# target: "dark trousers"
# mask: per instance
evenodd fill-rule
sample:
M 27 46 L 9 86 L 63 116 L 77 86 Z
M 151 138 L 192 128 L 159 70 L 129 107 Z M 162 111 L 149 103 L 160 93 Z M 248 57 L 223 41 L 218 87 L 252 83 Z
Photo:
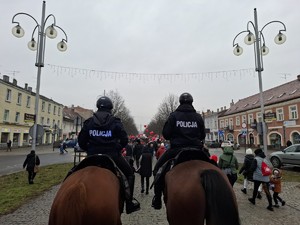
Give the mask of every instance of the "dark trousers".
M 144 184 L 146 179 L 146 189 L 148 190 L 149 189 L 150 177 L 147 177 L 141 176 L 141 184 L 143 190 L 144 188 Z
M 272 199 L 269 189 L 269 184 L 270 186 L 269 182 L 265 182 L 254 180 L 254 187 L 252 199 L 255 201 L 256 198 L 258 193 L 258 189 L 260 185 L 261 184 L 262 184 L 264 192 L 266 193 L 267 199 L 270 207 L 271 205 L 272 207 Z
M 278 192 L 274 192 L 273 194 L 273 198 L 276 205 L 278 204 L 278 200 L 279 201 L 282 203 L 283 200 L 279 197 L 279 193 Z
M 227 176 L 232 187 L 234 186 L 234 184 L 237 180 L 237 174 L 228 174 Z
M 36 173 L 32 170 L 28 170 L 28 181 L 30 185 L 33 181 L 36 175 Z
M 131 176 L 134 176 L 134 172 L 132 167 L 130 166 L 128 162 L 123 156 L 119 155 L 114 156 L 114 155 L 112 156 L 111 157 L 116 164 L 119 168 L 124 174 L 127 178 Z

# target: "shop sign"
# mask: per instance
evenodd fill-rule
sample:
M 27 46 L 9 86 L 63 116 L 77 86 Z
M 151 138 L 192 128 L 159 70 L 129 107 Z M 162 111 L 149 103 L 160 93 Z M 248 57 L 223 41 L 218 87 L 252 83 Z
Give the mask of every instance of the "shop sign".
M 25 113 L 24 116 L 24 122 L 34 122 L 35 120 L 35 116 L 36 115 L 32 114 Z

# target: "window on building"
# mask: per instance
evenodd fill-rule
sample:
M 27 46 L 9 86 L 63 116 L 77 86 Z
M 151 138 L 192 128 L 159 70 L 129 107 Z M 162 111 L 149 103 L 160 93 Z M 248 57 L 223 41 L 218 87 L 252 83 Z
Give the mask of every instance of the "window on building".
M 253 114 L 248 114 L 248 124 L 252 124 L 254 121 Z
M 53 109 L 53 114 L 56 115 L 56 106 L 54 106 Z
M 298 119 L 297 106 L 295 105 L 291 106 L 289 106 L 289 119 Z
M 233 118 L 230 118 L 229 121 L 229 125 L 232 126 L 233 126 Z
M 60 120 L 58 120 L 57 125 L 59 128 L 60 126 Z
M 47 125 L 51 124 L 50 123 L 50 119 L 48 117 L 47 119 Z
M 261 112 L 257 112 L 259 113 L 256 113 L 256 118 L 257 122 L 262 122 L 262 119 Z
M 228 127 L 228 119 L 225 119 L 225 127 Z
M 55 125 L 55 120 L 53 118 L 52 127 L 56 126 Z
M 58 116 L 60 116 L 61 112 L 61 108 L 59 106 L 58 108 Z
M 236 116 L 236 126 L 240 126 L 240 117 L 238 116 Z
M 276 113 L 277 121 L 284 121 L 284 113 L 283 108 L 278 108 L 277 110 L 276 108 Z
M 44 125 L 45 119 L 44 121 L 44 117 L 41 117 L 41 121 L 40 119 L 41 125 Z
M 7 89 L 6 97 L 6 101 L 11 102 L 12 94 L 12 93 L 11 89 Z
M 224 128 L 224 120 L 221 120 L 220 123 L 220 128 Z
M 49 102 L 48 107 L 48 113 L 52 112 L 51 111 L 51 104 Z
M 16 112 L 15 121 L 17 123 L 21 122 L 20 121 L 20 112 Z
M 18 105 L 21 105 L 22 101 L 22 93 L 18 93 L 17 102 Z
M 42 101 L 42 110 L 44 113 L 45 109 L 45 101 Z
M 27 96 L 26 107 L 30 108 L 31 101 L 31 97 L 29 96 Z
M 4 122 L 8 122 L 9 120 L 9 110 L 4 110 L 4 115 L 3 120 Z
M 242 115 L 242 123 L 246 123 L 246 115 Z

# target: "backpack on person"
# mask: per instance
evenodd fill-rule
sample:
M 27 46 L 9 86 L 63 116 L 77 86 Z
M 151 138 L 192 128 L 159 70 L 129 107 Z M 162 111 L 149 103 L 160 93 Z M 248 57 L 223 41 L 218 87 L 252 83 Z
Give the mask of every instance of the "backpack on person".
M 272 171 L 270 167 L 268 166 L 266 162 L 262 161 L 261 168 L 262 174 L 263 176 L 267 176 L 271 175 Z

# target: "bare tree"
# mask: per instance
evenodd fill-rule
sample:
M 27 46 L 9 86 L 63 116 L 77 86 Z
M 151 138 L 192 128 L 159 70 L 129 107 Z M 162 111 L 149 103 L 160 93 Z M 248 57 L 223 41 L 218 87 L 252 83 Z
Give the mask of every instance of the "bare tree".
M 116 92 L 111 90 L 111 91 L 108 92 L 107 96 L 112 100 L 113 104 L 112 114 L 117 117 L 120 118 L 124 126 L 124 128 L 129 135 L 134 135 L 138 134 L 138 131 L 135 122 L 134 124 L 134 120 L 130 114 L 130 113 L 129 109 L 125 106 L 125 102 L 124 100 L 116 90 Z
M 164 124 L 167 120 L 170 114 L 171 113 L 175 111 L 179 104 L 178 99 L 178 97 L 172 94 L 169 94 L 169 96 L 165 97 L 163 101 L 159 106 L 158 111 L 147 127 L 148 131 L 152 131 L 156 133 L 157 134 L 161 135 Z

